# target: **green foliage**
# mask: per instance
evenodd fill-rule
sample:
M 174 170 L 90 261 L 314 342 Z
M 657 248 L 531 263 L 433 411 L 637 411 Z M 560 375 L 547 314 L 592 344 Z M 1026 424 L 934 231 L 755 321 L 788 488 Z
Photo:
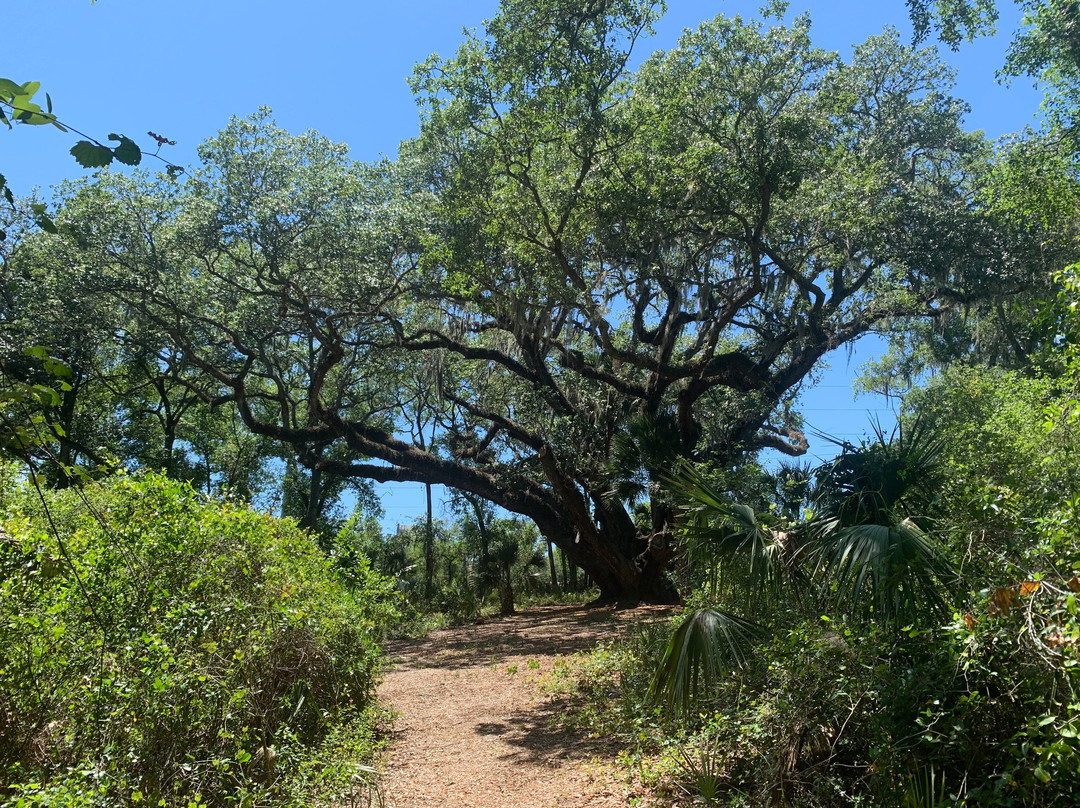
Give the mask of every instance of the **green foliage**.
M 500 614 L 514 614 L 515 587 L 524 582 L 531 571 L 542 569 L 545 565 L 544 557 L 535 548 L 536 534 L 532 534 L 527 549 L 517 535 L 503 538 L 478 560 L 481 583 L 495 587 L 499 591 Z
M 342 587 L 313 541 L 289 523 L 259 515 L 242 506 L 213 503 L 183 484 L 150 475 L 120 478 L 48 495 L 42 503 L 25 493 L 10 504 L 0 534 L 0 701 L 4 723 L 0 759 L 9 805 L 51 804 L 61 793 L 79 796 L 78 804 L 119 805 L 137 801 L 217 805 L 285 801 L 284 774 L 292 772 L 334 727 L 360 717 L 372 702 L 379 636 L 396 613 L 394 588 L 361 564 L 350 570 L 350 588 Z
M 1005 63 L 998 75 L 1010 79 L 1025 76 L 1035 79 L 1045 91 L 1044 109 L 1048 114 L 1051 126 L 1076 145 L 1077 114 L 1080 109 L 1080 8 L 1067 0 L 1014 0 L 1023 13 L 1021 27 L 1014 34 Z M 906 0 L 917 40 L 924 40 L 933 25 L 942 40 L 955 49 L 961 41 L 993 33 L 998 16 L 996 0 Z
M 940 40 L 956 50 L 961 42 L 971 42 L 975 37 L 994 33 L 998 15 L 995 0 L 906 0 L 914 31 L 915 42 L 926 40 L 933 26 Z
M 721 584 L 725 597 L 744 604 L 753 613 L 767 608 L 770 599 L 775 600 L 784 570 L 784 540 L 786 536 L 776 521 L 722 494 L 689 464 L 683 464 L 677 475 L 666 479 L 671 495 L 686 503 L 678 521 L 685 539 L 687 564 L 705 570 L 709 597 L 715 603 L 721 596 Z
M 650 698 L 650 688 L 655 672 L 655 661 L 669 643 L 670 627 L 666 619 L 639 623 L 627 639 L 600 643 L 593 652 L 558 661 L 545 683 L 545 688 L 556 697 L 567 700 L 569 709 L 559 717 L 562 722 L 591 737 L 609 737 L 625 748 L 651 748 L 676 729 L 671 720 Z
M 22 358 L 30 360 L 38 360 L 41 372 L 27 379 L 7 378 L 0 392 L 0 456 L 25 460 L 31 458 L 37 450 L 65 434 L 62 426 L 48 423 L 45 413 L 60 404 L 62 393 L 72 390 L 69 380 L 73 372 L 65 362 L 53 356 L 42 345 L 23 349 Z M 64 473 L 74 473 L 73 468 Z
M 685 749 L 680 751 L 678 760 L 683 776 L 689 781 L 690 787 L 684 789 L 692 796 L 699 796 L 707 804 L 714 804 L 719 793 L 722 781 L 721 760 L 707 747 L 700 747 L 695 755 Z
M 32 100 L 40 88 L 40 82 L 31 81 L 20 84 L 5 78 L 0 78 L 0 123 L 5 124 L 10 129 L 14 123 L 29 125 L 52 125 L 63 131 L 67 131 L 57 120 L 52 111 L 52 100 L 46 93 L 46 111 Z
M 119 145 L 111 148 L 101 144 L 84 140 L 78 142 L 69 151 L 79 164 L 85 168 L 101 168 L 110 165 L 114 160 L 129 165 L 138 165 L 141 160 L 141 153 L 138 146 L 130 139 L 120 135 L 110 134 L 109 140 L 118 141 Z
M 46 92 L 46 110 L 32 100 L 40 88 L 40 82 L 27 82 L 20 84 L 5 78 L 0 78 L 0 122 L 10 129 L 16 124 L 36 126 L 51 125 L 65 133 L 69 129 L 60 122 L 54 112 L 51 98 Z M 114 133 L 109 135 L 109 140 L 117 142 L 116 146 L 111 147 L 91 138 L 78 141 L 70 150 L 71 154 L 83 168 L 100 168 L 108 166 L 114 161 L 130 166 L 141 164 L 143 153 L 139 146 L 128 137 Z M 36 222 L 41 229 L 52 234 L 57 234 L 58 230 L 42 204 L 31 204 L 31 208 Z M 0 192 L 9 204 L 14 206 L 14 199 L 4 177 L 0 174 Z M 166 163 L 169 176 L 175 176 L 183 171 L 177 166 Z M 164 144 L 173 142 L 149 133 L 157 141 L 159 149 Z M 6 238 L 6 233 L 0 230 L 0 242 Z
M 1011 614 L 994 613 L 989 593 L 978 601 L 979 616 L 958 616 L 934 631 L 912 629 L 899 635 L 872 624 L 816 619 L 792 620 L 746 658 L 747 666 L 716 678 L 711 698 L 692 700 L 679 722 L 664 720 L 641 701 L 650 661 L 659 651 L 655 642 L 643 644 L 640 638 L 601 648 L 560 675 L 559 689 L 574 696 L 574 713 L 566 717 L 631 745 L 627 757 L 644 767 L 643 777 L 661 789 L 667 782 L 682 790 L 712 790 L 719 804 L 746 807 L 770 804 L 821 808 L 857 805 L 1046 806 L 1069 803 L 1079 784 L 1076 734 L 1080 726 L 1076 688 L 1080 683 L 1076 605 L 1063 581 L 1018 596 Z M 1035 637 L 1024 633 L 1029 618 L 1037 628 Z
M 852 447 L 814 473 L 807 522 L 780 521 L 785 531 L 801 534 L 795 556 L 819 585 L 817 598 L 779 589 L 780 606 L 770 613 L 771 639 L 764 639 L 737 665 L 722 667 L 688 651 L 689 629 L 663 654 L 655 647 L 643 657 L 608 648 L 594 658 L 624 669 L 607 672 L 617 680 L 648 667 L 648 655 L 660 660 L 654 686 L 670 694 L 681 662 L 683 690 L 677 721 L 656 722 L 644 733 L 650 714 L 627 688 L 591 689 L 582 713 L 619 723 L 622 735 L 637 742 L 648 780 L 692 791 L 697 781 L 723 805 L 1049 806 L 1072 803 L 1080 786 L 1077 734 L 1080 729 L 1080 581 L 1077 545 L 1077 483 L 1075 378 L 1033 379 L 1008 370 L 953 367 L 911 396 L 901 434 Z M 729 497 L 693 479 L 681 481 L 693 530 L 712 530 L 718 547 L 752 511 L 734 508 Z M 1061 334 L 1072 328 L 1071 297 L 1059 299 Z M 1059 368 L 1072 369 L 1068 336 L 1060 342 Z M 744 554 L 751 544 L 735 536 L 731 551 Z M 685 695 L 696 669 L 700 688 L 695 697 Z M 951 562 L 963 568 L 965 577 L 956 579 Z M 962 606 L 950 619 L 945 605 Z M 929 543 L 928 528 L 942 542 Z
M 745 666 L 753 645 L 761 641 L 765 634 L 760 627 L 739 617 L 713 609 L 703 609 L 686 613 L 673 633 L 667 648 L 660 660 L 649 694 L 651 700 L 660 702 L 677 713 L 686 714 L 691 708 L 706 700 L 722 677 L 733 668 Z
M 1064 379 L 1030 378 L 1016 372 L 955 366 L 946 370 L 907 398 L 907 409 L 918 414 L 921 424 L 942 438 L 940 486 L 936 495 L 940 514 L 948 517 L 941 534 L 954 557 L 962 560 L 966 575 L 977 581 L 997 581 L 1040 572 L 1050 573 L 1059 565 L 1071 566 L 1076 533 L 1071 515 L 1076 492 L 1080 491 L 1080 458 L 1076 451 L 1076 426 L 1068 416 L 1073 395 Z
M 875 619 L 894 624 L 941 619 L 950 613 L 948 597 L 957 577 L 948 559 L 923 528 L 930 523 L 941 475 L 939 459 L 944 441 L 916 419 L 888 440 L 879 428 L 875 439 L 858 447 L 845 445 L 841 456 L 818 469 L 814 513 L 804 529 L 810 538 L 805 550 L 814 561 L 829 602 L 848 612 L 866 603 Z
M 891 623 L 922 622 L 947 613 L 948 604 L 942 594 L 956 581 L 956 574 L 945 555 L 911 519 L 906 519 L 894 524 L 859 524 L 833 530 L 824 529 L 814 550 L 821 564 L 823 585 L 839 609 L 855 609 L 865 604 L 876 617 Z

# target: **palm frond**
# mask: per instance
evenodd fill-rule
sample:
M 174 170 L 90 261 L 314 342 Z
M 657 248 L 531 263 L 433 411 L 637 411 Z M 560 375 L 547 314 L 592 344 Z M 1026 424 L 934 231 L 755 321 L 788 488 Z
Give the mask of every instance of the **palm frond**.
M 877 617 L 887 622 L 910 621 L 926 614 L 941 616 L 948 614 L 948 596 L 957 576 L 947 559 L 924 531 L 909 518 L 895 524 L 864 524 L 845 526 L 836 518 L 822 520 L 817 527 L 819 542 L 815 552 L 824 589 L 838 607 L 855 609 L 862 605 L 869 605 Z
M 764 639 L 764 631 L 755 623 L 717 609 L 703 609 L 688 613 L 673 634 L 660 661 L 649 690 L 649 699 L 679 714 L 685 714 L 692 704 L 713 688 L 723 674 L 736 667 L 745 667 L 753 645 Z
M 753 606 L 764 596 L 773 595 L 780 583 L 784 546 L 771 526 L 763 523 L 754 509 L 744 504 L 729 502 L 689 465 L 684 463 L 677 474 L 664 480 L 669 491 L 686 503 L 679 518 L 679 524 L 687 546 L 686 552 L 691 563 L 708 570 L 714 584 L 721 574 L 727 573 L 734 584 L 745 590 L 748 605 Z

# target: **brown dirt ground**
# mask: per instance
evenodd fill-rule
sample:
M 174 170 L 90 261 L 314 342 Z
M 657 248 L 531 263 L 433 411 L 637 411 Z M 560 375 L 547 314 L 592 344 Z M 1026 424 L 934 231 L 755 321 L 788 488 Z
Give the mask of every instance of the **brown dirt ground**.
M 542 693 L 540 678 L 552 672 L 558 657 L 592 649 L 599 642 L 629 629 L 636 620 L 661 617 L 666 611 L 655 607 L 622 610 L 544 607 L 474 625 L 439 631 L 420 639 L 387 643 L 388 668 L 378 696 L 398 714 L 381 780 L 387 808 L 621 808 L 628 805 L 634 789 L 615 768 L 613 745 L 597 739 L 586 739 L 558 727 L 554 719 L 567 705 Z

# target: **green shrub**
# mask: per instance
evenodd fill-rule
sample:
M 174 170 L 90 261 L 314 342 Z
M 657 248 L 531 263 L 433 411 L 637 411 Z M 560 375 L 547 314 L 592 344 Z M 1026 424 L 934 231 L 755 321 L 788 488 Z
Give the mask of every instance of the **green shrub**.
M 717 678 L 679 718 L 668 716 L 651 706 L 646 691 L 663 645 L 678 619 L 659 636 L 656 627 L 620 643 L 610 643 L 555 673 L 553 688 L 570 697 L 569 722 L 622 742 L 631 750 L 623 758 L 642 768 L 642 780 L 672 793 L 685 792 L 729 806 L 953 806 L 1047 806 L 1072 804 L 1080 790 L 1080 611 L 1073 588 L 1080 589 L 1080 580 L 1073 578 L 988 590 L 974 601 L 973 611 L 932 630 L 824 618 L 780 620 L 771 639 L 757 646 L 744 667 Z
M 185 485 L 153 475 L 116 478 L 81 489 L 51 493 L 43 503 L 28 495 L 13 500 L 0 526 L 0 778 L 6 805 L 251 804 L 280 796 L 280 775 L 337 726 L 364 712 L 372 702 L 378 656 L 377 641 L 394 611 L 394 588 L 362 564 L 352 567 L 344 587 L 310 537 L 289 521 L 277 520 L 237 504 L 212 502 Z

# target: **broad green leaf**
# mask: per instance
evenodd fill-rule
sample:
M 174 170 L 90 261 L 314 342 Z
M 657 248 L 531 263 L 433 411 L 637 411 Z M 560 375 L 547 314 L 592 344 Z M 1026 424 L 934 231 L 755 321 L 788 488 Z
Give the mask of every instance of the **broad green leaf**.
M 42 203 L 36 203 L 31 205 L 32 212 L 34 213 L 35 220 L 39 227 L 46 232 L 54 235 L 58 233 L 57 227 L 47 212 L 47 206 Z
M 49 357 L 44 360 L 44 368 L 46 372 L 53 376 L 65 378 L 69 378 L 74 374 L 71 368 L 67 363 L 53 357 Z
M 8 79 L 0 78 L 0 99 L 4 99 L 8 100 L 12 98 L 16 95 L 20 94 L 21 90 L 21 86 Z
M 107 166 L 113 161 L 113 151 L 107 147 L 96 144 L 85 140 L 77 142 L 69 151 L 79 164 L 86 168 L 97 168 Z
M 41 109 L 39 105 L 30 100 L 31 96 L 27 95 L 18 95 L 11 102 L 15 112 L 14 119 L 24 122 L 30 122 L 36 113 L 41 113 Z
M 140 164 L 142 154 L 140 149 L 136 143 L 125 136 L 113 133 L 109 135 L 109 140 L 119 141 L 119 145 L 113 148 L 113 154 L 116 160 L 126 165 L 134 166 Z
M 59 393 L 51 388 L 44 385 L 34 385 L 26 389 L 28 395 L 41 406 L 47 407 L 59 405 L 61 400 Z

